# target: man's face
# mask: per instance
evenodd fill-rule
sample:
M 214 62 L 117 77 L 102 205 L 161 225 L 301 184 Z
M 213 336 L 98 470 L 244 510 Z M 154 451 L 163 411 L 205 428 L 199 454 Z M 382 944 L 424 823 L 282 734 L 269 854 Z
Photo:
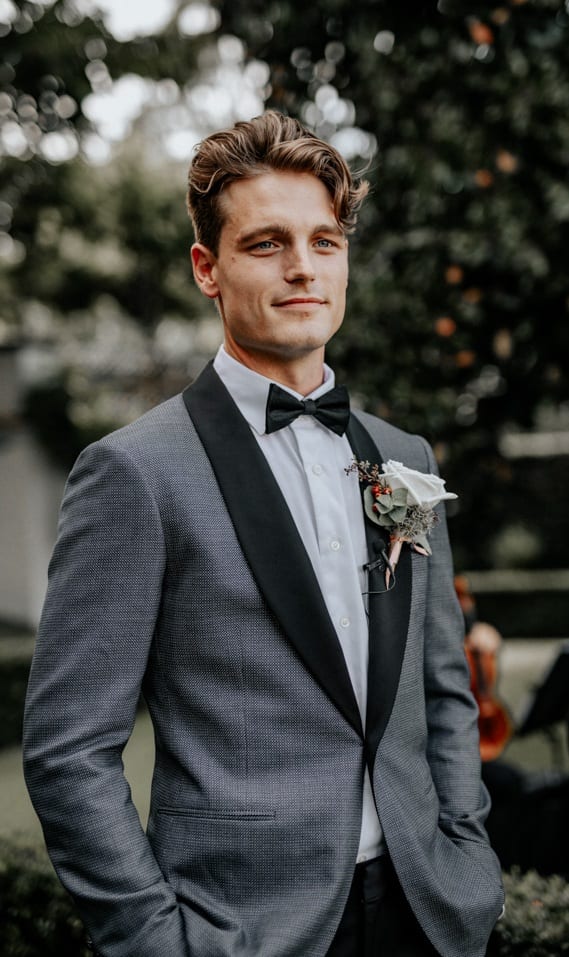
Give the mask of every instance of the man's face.
M 221 198 L 225 217 L 217 256 L 198 243 L 192 249 L 195 277 L 200 288 L 208 297 L 217 299 L 224 326 L 226 347 L 229 353 L 258 371 L 292 364 L 311 355 L 322 361 L 324 346 L 341 325 L 345 309 L 345 295 L 348 278 L 348 243 L 335 218 L 330 195 L 320 180 L 308 173 L 272 171 L 232 183 Z

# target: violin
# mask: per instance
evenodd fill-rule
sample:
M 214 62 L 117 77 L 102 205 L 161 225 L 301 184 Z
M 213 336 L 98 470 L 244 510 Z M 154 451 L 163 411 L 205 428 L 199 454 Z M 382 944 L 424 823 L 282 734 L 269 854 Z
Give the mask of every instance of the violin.
M 495 650 L 483 650 L 477 647 L 469 646 L 467 641 L 465 649 L 471 676 L 471 689 L 477 702 L 479 710 L 480 755 L 483 762 L 494 760 L 500 755 L 513 733 L 513 724 L 507 708 L 495 695 L 495 688 L 497 680 L 497 656 Z
M 494 760 L 500 755 L 513 733 L 513 723 L 506 707 L 498 698 L 495 692 L 498 676 L 498 651 L 501 641 L 501 637 L 495 628 L 485 623 L 477 621 L 475 601 L 471 593 L 468 581 L 464 576 L 456 575 L 455 580 L 455 589 L 464 615 L 467 632 L 465 650 L 471 676 L 471 688 L 479 709 L 480 756 L 483 762 Z

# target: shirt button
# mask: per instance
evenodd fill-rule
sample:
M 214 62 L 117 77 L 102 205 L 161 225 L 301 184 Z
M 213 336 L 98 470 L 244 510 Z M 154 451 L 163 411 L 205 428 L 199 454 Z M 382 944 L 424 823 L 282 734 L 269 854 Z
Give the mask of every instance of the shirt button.
M 321 475 L 323 470 L 322 466 L 319 464 L 314 464 L 312 468 L 313 473 L 316 475 Z
M 350 625 L 350 619 L 347 617 L 342 617 L 340 620 L 340 624 L 342 628 L 348 628 Z
M 357 864 L 365 863 L 368 859 L 366 854 L 362 854 L 357 857 Z
M 336 540 L 332 540 L 330 544 L 331 549 L 335 551 L 336 551 L 340 550 L 341 546 L 341 545 L 340 541 Z

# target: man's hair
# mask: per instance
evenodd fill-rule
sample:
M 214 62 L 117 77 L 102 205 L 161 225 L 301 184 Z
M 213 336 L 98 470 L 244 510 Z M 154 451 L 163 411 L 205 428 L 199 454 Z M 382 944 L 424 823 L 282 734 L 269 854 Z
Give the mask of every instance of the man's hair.
M 310 173 L 319 179 L 326 187 L 331 196 L 336 220 L 345 233 L 353 232 L 356 224 L 358 208 L 368 191 L 367 181 L 355 182 L 349 167 L 338 151 L 292 118 L 275 111 L 269 111 L 251 120 L 236 123 L 234 127 L 212 134 L 199 144 L 189 169 L 187 203 L 196 239 L 217 255 L 221 231 L 224 224 L 224 212 L 221 197 L 224 190 L 233 182 L 271 171 Z

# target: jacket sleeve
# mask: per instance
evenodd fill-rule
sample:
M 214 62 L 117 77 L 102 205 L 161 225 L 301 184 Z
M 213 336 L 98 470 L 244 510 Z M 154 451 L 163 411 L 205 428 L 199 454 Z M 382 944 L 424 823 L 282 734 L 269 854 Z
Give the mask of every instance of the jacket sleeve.
M 174 892 L 163 877 L 140 822 L 123 771 L 122 752 L 131 733 L 159 607 L 166 552 L 160 517 L 154 497 L 130 456 L 104 440 L 83 452 L 70 475 L 61 511 L 58 540 L 49 568 L 49 584 L 32 666 L 24 722 L 24 769 L 28 789 L 43 827 L 49 854 L 62 883 L 71 893 L 97 949 L 106 957 L 182 957 L 187 954 L 182 917 Z
M 452 556 L 449 543 L 444 506 L 440 504 L 437 509 L 439 520 L 430 537 L 432 554 L 429 559 L 430 577 L 426 615 L 424 672 L 428 729 L 428 759 L 440 804 L 440 826 L 449 836 L 458 840 L 470 840 L 489 845 L 484 825 L 490 806 L 488 793 L 481 780 L 477 705 L 470 690 L 470 678 L 464 650 L 464 622 L 454 587 Z M 423 439 L 429 472 L 438 473 L 432 450 Z M 487 846 L 494 868 L 499 873 L 498 861 Z

